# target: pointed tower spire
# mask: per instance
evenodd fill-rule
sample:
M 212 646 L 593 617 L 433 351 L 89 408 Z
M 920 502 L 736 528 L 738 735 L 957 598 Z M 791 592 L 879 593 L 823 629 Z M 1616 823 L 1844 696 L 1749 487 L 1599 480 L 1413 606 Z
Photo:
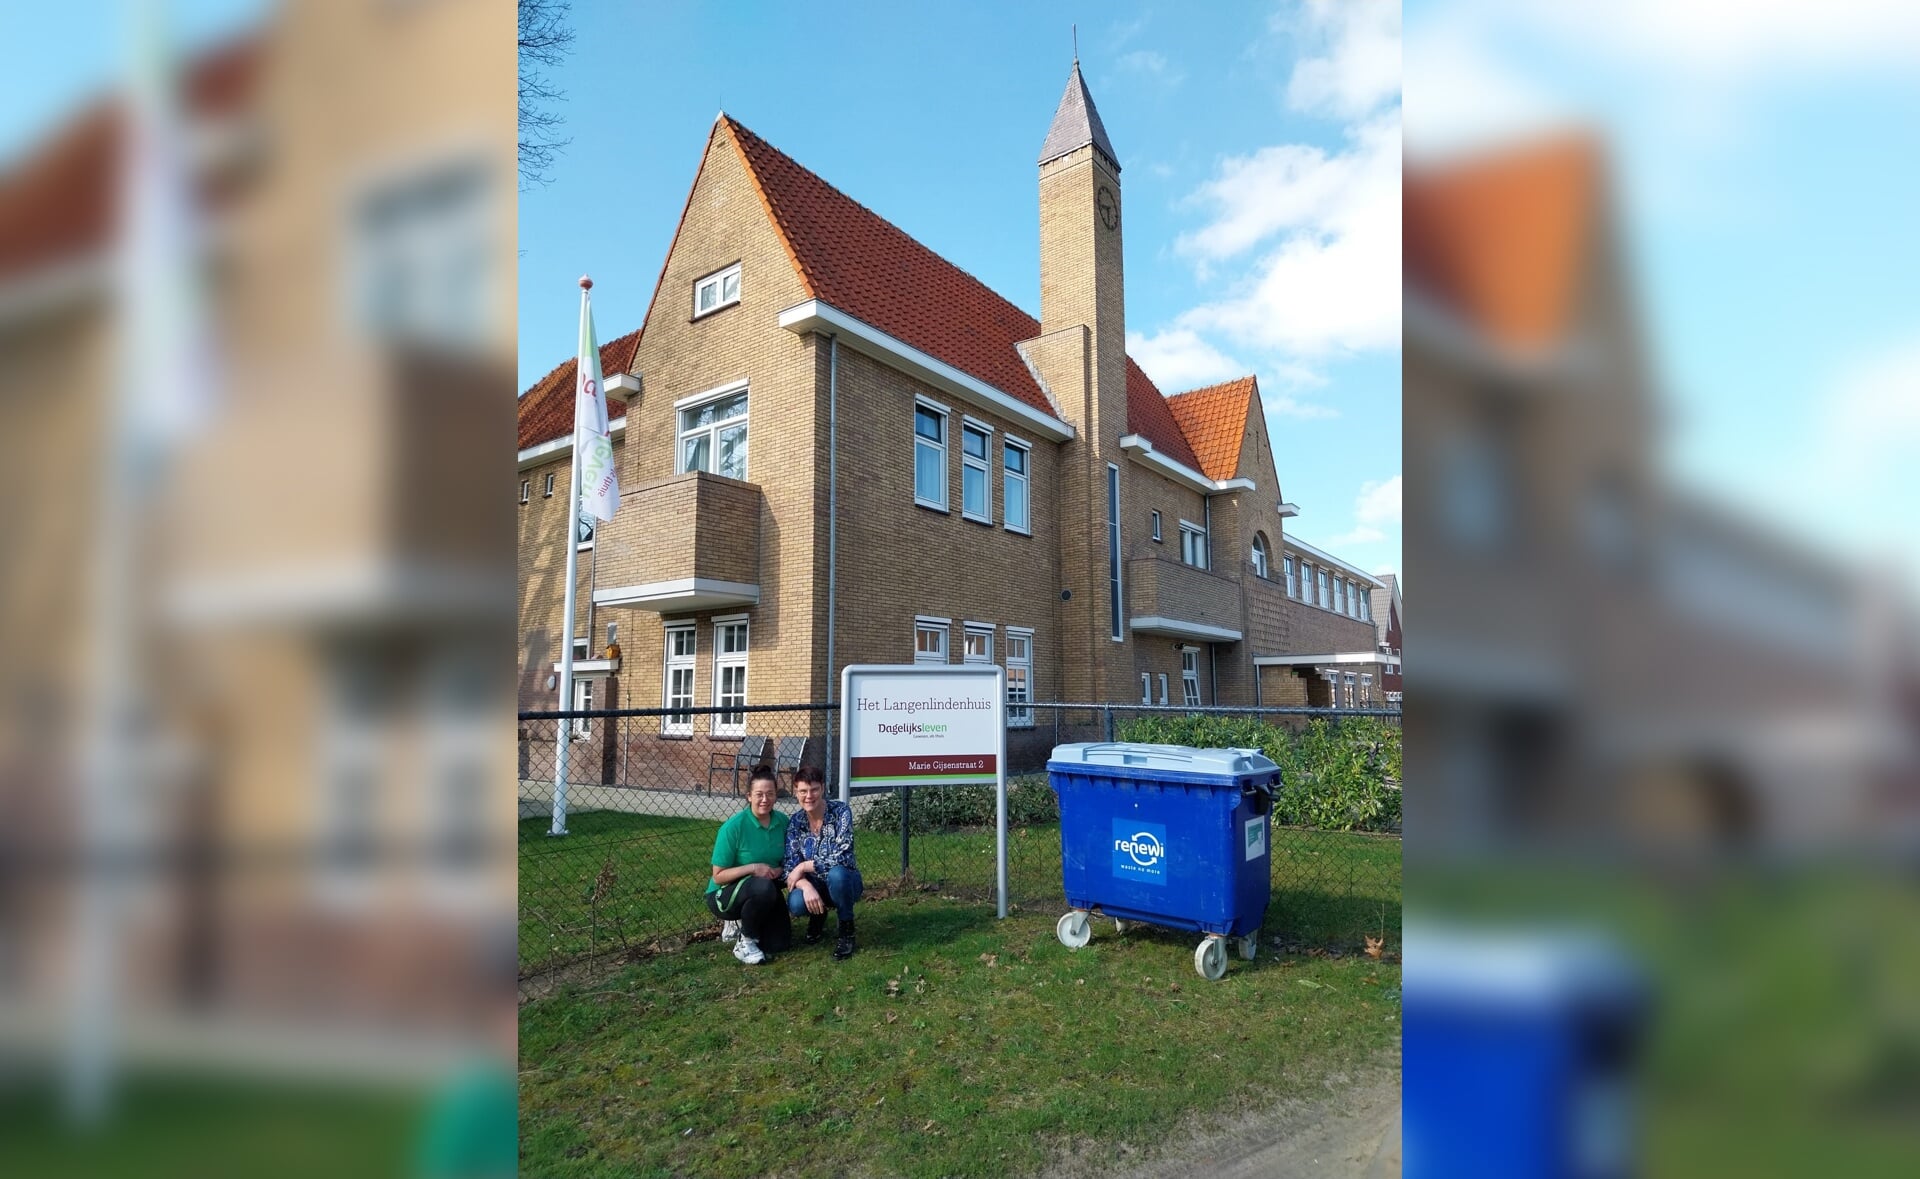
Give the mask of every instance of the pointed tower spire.
M 1067 85 L 1040 153 L 1038 163 L 1043 165 L 1090 143 L 1117 175 L 1120 170 L 1119 163 L 1082 76 L 1076 55 Z

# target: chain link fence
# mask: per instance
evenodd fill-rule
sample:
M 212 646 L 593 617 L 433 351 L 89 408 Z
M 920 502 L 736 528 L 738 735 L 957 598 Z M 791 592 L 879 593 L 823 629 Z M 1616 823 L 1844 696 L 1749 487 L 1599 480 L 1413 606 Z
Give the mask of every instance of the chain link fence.
M 519 719 L 519 947 L 523 977 L 582 962 L 607 964 L 718 932 L 702 900 L 717 825 L 743 806 L 750 771 L 761 764 L 774 768 L 782 787 L 778 808 L 793 813 L 792 773 L 804 764 L 823 767 L 836 795 L 837 707 L 821 704 L 712 708 L 521 712 Z M 1057 810 L 1044 765 L 1054 745 L 1078 741 L 1159 739 L 1162 732 L 1224 734 L 1277 751 L 1289 788 L 1307 797 L 1327 793 L 1335 772 L 1379 776 L 1379 769 L 1355 750 L 1392 746 L 1392 815 L 1276 807 L 1272 847 L 1274 894 L 1265 932 L 1286 942 L 1306 946 L 1357 946 L 1368 936 L 1399 943 L 1401 870 L 1398 828 L 1398 711 L 1364 709 L 1217 709 L 1091 704 L 1028 705 L 1032 723 L 1009 728 L 1009 904 L 1023 910 L 1064 911 Z M 856 852 L 870 904 L 910 891 L 990 904 L 995 894 L 994 796 L 991 786 L 924 786 L 854 794 Z M 552 833 L 558 740 L 569 734 L 565 835 Z

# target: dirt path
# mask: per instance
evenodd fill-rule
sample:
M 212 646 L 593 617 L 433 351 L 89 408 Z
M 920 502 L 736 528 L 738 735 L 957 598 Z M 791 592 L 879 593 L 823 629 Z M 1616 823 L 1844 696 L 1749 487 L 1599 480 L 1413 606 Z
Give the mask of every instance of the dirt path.
M 1181 1179 L 1198 1174 L 1221 1179 L 1396 1179 L 1400 1173 L 1400 1080 L 1397 1068 L 1383 1069 L 1359 1079 L 1333 1080 L 1330 1091 L 1322 1100 L 1289 1102 L 1242 1116 L 1222 1126 L 1192 1132 L 1152 1152 L 1152 1159 L 1131 1169 L 1114 1169 L 1111 1160 L 1072 1159 L 1049 1171 L 1046 1179 L 1082 1179 L 1097 1174 L 1116 1179 Z

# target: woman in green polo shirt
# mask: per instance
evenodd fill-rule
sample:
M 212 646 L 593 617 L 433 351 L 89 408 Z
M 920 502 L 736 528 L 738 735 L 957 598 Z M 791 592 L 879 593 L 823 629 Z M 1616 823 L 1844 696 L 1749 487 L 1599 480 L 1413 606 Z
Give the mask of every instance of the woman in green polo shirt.
M 747 965 L 764 963 L 767 953 L 784 951 L 790 946 L 791 924 L 779 881 L 789 817 L 774 810 L 779 785 L 772 769 L 762 766 L 753 771 L 748 788 L 748 808 L 727 818 L 718 831 L 711 859 L 711 877 L 705 894 L 709 909 L 724 922 L 723 940 L 734 934 L 734 955 Z

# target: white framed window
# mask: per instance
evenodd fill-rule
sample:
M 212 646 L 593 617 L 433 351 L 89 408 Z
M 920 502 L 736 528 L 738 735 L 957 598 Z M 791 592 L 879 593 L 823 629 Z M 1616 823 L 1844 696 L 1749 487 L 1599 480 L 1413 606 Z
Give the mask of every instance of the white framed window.
M 590 511 L 582 510 L 576 521 L 576 544 L 579 549 L 590 549 L 594 546 L 597 521 Z
M 993 651 L 994 627 L 990 624 L 966 623 L 963 635 L 963 663 L 994 663 Z
M 1346 613 L 1346 584 L 1345 579 L 1337 575 L 1333 579 L 1333 608 L 1336 613 Z
M 950 620 L 921 617 L 915 620 L 915 662 L 944 664 L 948 662 L 947 648 Z
M 552 497 L 555 490 L 555 472 L 549 472 L 544 476 L 543 493 L 543 497 Z
M 531 493 L 531 480 L 522 480 L 520 484 L 519 503 L 523 505 L 530 503 Z
M 576 711 L 591 711 L 594 707 L 593 679 L 580 678 L 573 681 L 573 701 L 572 708 Z M 591 718 L 576 717 L 571 720 L 570 725 L 573 739 L 578 740 L 590 737 L 592 729 Z
M 971 419 L 964 419 L 962 434 L 962 517 L 988 524 L 992 524 L 988 460 L 991 448 L 991 430 Z
M 1161 513 L 1154 509 L 1151 513 L 1151 538 L 1154 543 L 1163 543 Z
M 1109 463 L 1107 481 L 1108 540 L 1111 639 L 1123 642 L 1123 582 L 1121 566 L 1120 505 L 1120 474 L 1117 465 Z
M 1152 705 L 1152 679 L 1150 673 L 1142 672 L 1140 677 L 1142 692 L 1141 701 L 1142 705 Z
M 917 399 L 914 413 L 914 498 L 916 504 L 943 511 L 947 511 L 947 442 L 948 410 L 924 399 Z
M 744 615 L 713 619 L 714 635 L 713 703 L 714 707 L 729 710 L 715 713 L 711 731 L 714 736 L 743 736 L 745 731 L 745 706 L 747 698 L 749 624 Z
M 748 473 L 748 429 L 749 391 L 742 386 L 692 404 L 678 407 L 678 455 L 676 473 L 705 472 L 745 481 Z
M 1255 575 L 1265 580 L 1269 575 L 1269 554 L 1264 534 L 1256 533 L 1253 542 L 1251 550 L 1251 559 Z
M 741 264 L 737 263 L 724 269 L 695 281 L 693 297 L 693 318 L 698 318 L 739 301 L 741 284 Z
M 1283 560 L 1283 568 L 1286 592 L 1289 597 L 1297 597 L 1298 593 L 1295 560 L 1291 555 L 1284 555 Z
M 694 698 L 695 663 L 697 651 L 697 633 L 693 623 L 665 626 L 665 663 L 663 675 L 663 707 L 669 709 L 691 709 Z M 690 711 L 673 711 L 662 717 L 662 734 L 668 736 L 690 736 L 692 732 L 692 715 Z
M 1206 569 L 1206 554 L 1205 531 L 1202 526 L 1183 520 L 1179 524 L 1181 535 L 1181 558 L 1183 563 L 1196 568 Z
M 1356 673 L 1346 673 L 1344 677 L 1344 696 L 1345 706 L 1350 708 L 1355 705 Z
M 1164 707 L 1169 704 L 1169 676 L 1165 673 L 1159 673 L 1157 677 L 1159 704 Z
M 1183 702 L 1186 707 L 1198 707 L 1201 703 L 1197 663 L 1198 659 L 1198 651 L 1190 648 L 1184 648 L 1181 657 L 1181 670 L 1183 690 Z
M 1360 616 L 1363 621 L 1372 621 L 1371 617 L 1370 602 L 1370 592 L 1363 594 L 1360 599 Z
M 1374 676 L 1370 673 L 1362 673 L 1360 677 L 1360 699 L 1362 706 L 1370 706 L 1372 701 L 1372 687 Z
M 1324 569 L 1316 570 L 1317 577 L 1318 605 L 1324 609 L 1330 608 L 1330 592 L 1329 573 Z
M 1031 466 L 1030 448 L 1024 443 L 1009 438 L 1003 445 L 1003 522 L 1008 530 L 1031 534 L 1030 510 Z
M 1005 645 L 1005 665 L 1007 690 L 1006 717 L 1009 727 L 1032 727 L 1034 720 L 1032 707 L 1032 630 L 1009 626 L 1007 630 Z

